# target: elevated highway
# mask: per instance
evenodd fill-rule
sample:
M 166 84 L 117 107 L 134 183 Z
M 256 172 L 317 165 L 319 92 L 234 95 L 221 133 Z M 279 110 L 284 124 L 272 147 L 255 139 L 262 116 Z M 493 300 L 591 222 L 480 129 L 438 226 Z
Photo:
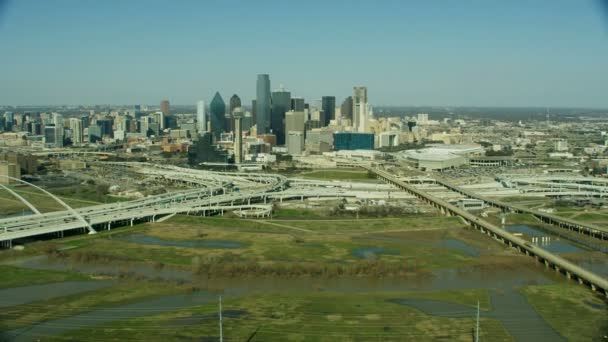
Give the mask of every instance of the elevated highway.
M 398 179 L 389 173 L 385 171 L 371 167 L 363 167 L 367 170 L 374 173 L 379 179 L 392 184 L 424 201 L 440 210 L 443 214 L 460 216 L 467 224 L 503 243 L 533 258 L 567 277 L 587 286 L 594 291 L 599 291 L 608 297 L 608 280 L 582 268 L 564 259 L 526 241 L 476 216 L 426 192 Z
M 554 225 L 558 227 L 575 231 L 603 240 L 608 240 L 608 228 L 602 227 L 595 225 L 574 220 L 527 208 L 514 204 L 508 203 L 495 199 L 480 195 L 471 191 L 462 188 L 441 179 L 437 179 L 436 182 L 447 188 L 464 196 L 477 199 L 482 200 L 489 205 L 500 209 L 507 212 L 531 214 L 539 219 L 543 222 Z

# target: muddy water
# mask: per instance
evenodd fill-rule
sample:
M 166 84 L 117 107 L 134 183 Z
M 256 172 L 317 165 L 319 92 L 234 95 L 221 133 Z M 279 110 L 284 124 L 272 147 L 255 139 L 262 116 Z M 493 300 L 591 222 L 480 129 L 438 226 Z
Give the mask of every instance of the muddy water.
M 217 299 L 217 295 L 203 291 L 190 294 L 168 296 L 117 307 L 105 308 L 99 309 L 69 317 L 43 322 L 32 326 L 11 331 L 5 333 L 10 339 L 10 341 L 34 341 L 51 336 L 55 336 L 73 330 L 91 327 L 107 323 L 118 320 L 126 320 L 146 316 L 159 314 L 165 312 L 206 304 Z
M 492 291 L 490 298 L 491 307 L 490 310 L 480 310 L 480 317 L 487 317 L 500 321 L 510 335 L 517 341 L 526 341 L 530 340 L 539 341 L 564 341 L 566 340 L 547 323 L 530 305 L 525 297 L 518 292 L 509 290 L 510 291 Z M 429 315 L 444 317 L 463 318 L 476 318 L 477 312 L 475 307 L 449 302 L 433 300 L 419 299 L 401 299 L 400 298 L 387 300 L 390 302 L 413 307 Z
M 115 282 L 111 281 L 68 281 L 70 282 L 55 283 L 38 285 L 26 286 L 14 288 L 0 289 L 0 308 L 20 305 L 36 301 L 46 300 L 85 292 L 92 291 L 111 286 Z

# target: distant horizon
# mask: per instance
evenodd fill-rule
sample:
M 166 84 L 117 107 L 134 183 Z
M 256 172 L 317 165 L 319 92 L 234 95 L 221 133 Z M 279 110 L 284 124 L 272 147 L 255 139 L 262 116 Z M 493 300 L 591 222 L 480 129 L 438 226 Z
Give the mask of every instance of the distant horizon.
M 372 107 L 377 108 L 436 108 L 440 109 L 461 108 L 495 109 L 515 109 L 570 110 L 604 110 L 608 111 L 608 107 L 589 107 L 567 106 L 491 106 L 469 105 L 393 105 L 375 104 L 371 103 Z M 151 103 L 113 104 L 108 103 L 100 104 L 26 104 L 20 105 L 0 104 L 0 108 L 8 107 L 17 108 L 40 107 L 118 107 L 126 107 L 140 105 L 151 107 L 160 107 L 160 100 L 158 104 Z M 196 102 L 192 104 L 174 103 L 170 102 L 170 106 L 183 107 L 189 107 L 196 108 Z M 243 107 L 251 107 L 251 101 L 244 103 Z M 336 100 L 336 108 L 340 107 L 340 101 Z M 208 107 L 210 101 L 205 100 L 205 106 Z

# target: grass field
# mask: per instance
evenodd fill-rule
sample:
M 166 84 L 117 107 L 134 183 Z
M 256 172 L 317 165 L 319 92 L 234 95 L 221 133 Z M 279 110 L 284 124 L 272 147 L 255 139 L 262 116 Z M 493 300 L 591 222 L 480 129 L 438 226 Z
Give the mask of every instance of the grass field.
M 606 301 L 585 288 L 572 283 L 561 283 L 550 285 L 528 286 L 522 290 L 530 303 L 541 316 L 557 331 L 571 341 L 588 341 L 597 340 L 598 336 L 608 336 L 608 306 Z
M 0 265 L 0 288 L 8 288 L 13 287 L 34 285 L 39 284 L 60 282 L 78 280 L 85 280 L 90 278 L 88 277 L 77 273 L 27 269 L 5 265 Z
M 479 300 L 482 310 L 490 309 L 489 289 L 470 288 L 459 290 L 430 291 L 424 286 L 420 292 L 400 290 L 381 291 L 357 288 L 350 279 L 366 279 L 382 284 L 390 278 L 415 282 L 432 279 L 434 270 L 448 270 L 464 274 L 470 270 L 514 270 L 532 260 L 467 227 L 456 217 L 412 215 L 397 218 L 349 219 L 327 217 L 317 210 L 280 209 L 273 219 L 255 220 L 230 217 L 206 217 L 178 215 L 166 221 L 104 231 L 96 235 L 83 235 L 29 244 L 24 251 L 1 251 L 0 260 L 4 261 L 23 256 L 47 253 L 69 264 L 111 265 L 115 268 L 153 266 L 166 271 L 176 270 L 189 271 L 194 275 L 191 280 L 179 281 L 128 275 L 111 277 L 115 284 L 103 289 L 41 301 L 4 309 L 0 314 L 0 330 L 4 331 L 104 308 L 116 308 L 117 320 L 88 328 L 84 323 L 67 333 L 45 339 L 53 341 L 96 340 L 131 340 L 164 341 L 182 340 L 215 341 L 218 335 L 217 304 L 192 305 L 159 313 L 144 313 L 138 318 L 121 318 L 120 306 L 173 294 L 207 293 L 203 289 L 228 290 L 223 300 L 225 341 L 294 341 L 438 341 L 472 341 L 474 322 L 473 316 L 456 318 L 432 316 L 410 306 L 394 303 L 391 299 L 429 299 L 461 304 L 473 308 Z M 570 340 L 593 340 L 607 331 L 606 306 L 586 288 L 562 280 L 551 285 L 531 285 L 520 289 L 534 309 L 555 329 Z M 43 271 L 0 265 L 0 288 L 96 278 L 73 272 Z M 481 341 L 512 341 L 501 322 L 481 315 Z M 236 248 L 179 246 L 179 243 L 206 242 L 210 241 L 239 243 Z M 130 234 L 158 239 L 175 245 L 142 244 L 124 240 Z M 518 223 L 534 220 L 530 215 L 507 215 L 508 219 Z M 325 285 L 328 280 L 339 280 L 341 291 Z M 382 252 L 360 255 L 355 252 L 374 248 Z M 466 246 L 462 249 L 445 245 L 446 240 Z M 264 287 L 264 279 L 280 285 Z M 480 256 L 469 255 L 468 249 L 476 251 Z M 254 280 L 262 282 L 259 288 L 254 285 Z
M 407 293 L 358 293 L 354 294 L 336 293 L 284 293 L 264 294 L 242 298 L 226 298 L 223 304 L 224 316 L 223 324 L 224 340 L 231 341 L 366 341 L 372 340 L 393 341 L 411 340 L 430 341 L 441 339 L 453 341 L 471 341 L 474 322 L 473 318 L 443 318 L 427 315 L 415 309 L 387 301 L 394 298 L 413 298 L 436 299 L 470 305 L 481 299 L 484 306 L 489 305 L 486 290 L 468 290 L 462 291 Z M 109 324 L 95 329 L 84 329 L 61 336 L 67 339 L 81 339 L 91 336 L 105 340 L 121 339 L 136 340 L 215 340 L 218 336 L 217 313 L 217 303 L 207 305 Z M 481 323 L 484 340 L 509 341 L 509 337 L 499 322 L 489 319 L 482 319 Z
M 297 176 L 307 178 L 325 180 L 357 181 L 374 182 L 379 182 L 376 178 L 370 175 L 369 175 L 367 171 L 354 170 L 334 169 L 324 169 L 301 173 Z
M 374 267 L 386 267 L 399 273 L 406 269 L 412 272 L 421 272 L 439 268 L 469 266 L 480 263 L 480 259 L 469 255 L 465 251 L 447 248 L 441 243 L 446 240 L 458 240 L 477 249 L 484 255 L 489 253 L 511 255 L 504 248 L 496 243 L 488 244 L 479 240 L 478 233 L 465 229 L 463 223 L 456 218 L 438 217 L 409 217 L 401 219 L 331 220 L 250 220 L 230 218 L 210 218 L 178 216 L 166 222 L 142 225 L 128 231 L 168 241 L 181 242 L 227 241 L 241 244 L 236 248 L 199 248 L 190 246 L 167 246 L 134 242 L 121 240 L 118 235 L 78 238 L 65 241 L 61 246 L 73 248 L 64 253 L 63 257 L 75 260 L 91 260 L 123 262 L 140 262 L 169 265 L 185 268 L 192 267 L 195 259 L 209 264 L 224 265 L 223 271 L 228 272 L 230 264 L 243 268 L 252 268 L 252 262 L 266 268 L 255 272 L 266 272 L 274 267 L 284 271 L 301 267 L 304 272 L 314 267 L 334 267 L 341 264 L 349 272 L 348 268 L 369 268 L 372 261 Z M 356 252 L 380 249 L 378 253 L 373 253 L 368 257 L 363 257 Z

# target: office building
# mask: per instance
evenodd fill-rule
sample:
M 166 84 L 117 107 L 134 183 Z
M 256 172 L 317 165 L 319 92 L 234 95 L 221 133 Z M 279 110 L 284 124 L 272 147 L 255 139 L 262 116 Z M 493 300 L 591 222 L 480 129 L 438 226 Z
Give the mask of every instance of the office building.
M 347 96 L 349 97 L 345 98 L 341 105 L 341 110 L 340 108 L 341 116 L 341 120 L 348 120 L 352 125 L 353 115 L 353 100 L 352 96 Z
M 20 179 L 21 175 L 21 170 L 19 164 L 15 163 L 11 163 L 6 161 L 0 161 L 0 184 L 4 184 L 2 185 L 20 183 L 17 181 L 10 178 Z
M 89 143 L 96 143 L 102 140 L 102 130 L 100 126 L 96 125 L 90 125 L 88 129 L 88 139 Z M 146 131 L 147 133 L 147 128 Z
M 291 106 L 291 93 L 285 90 L 281 87 L 280 89 L 272 92 L 271 127 L 272 133 L 276 135 L 278 145 L 285 145 L 285 113 L 290 110 Z
M 205 111 L 205 103 L 202 99 L 197 102 L 197 130 L 199 134 L 201 134 L 207 130 L 207 119 Z
M 298 98 L 292 98 L 291 101 L 291 110 L 298 112 L 302 112 L 306 109 L 306 105 L 304 99 L 305 98 L 296 97 Z
M 225 120 L 226 106 L 219 92 L 216 92 L 210 104 L 209 112 L 211 128 L 211 132 L 213 133 L 213 137 L 217 140 L 219 139 L 221 134 L 224 130 L 225 126 Z
M 367 150 L 373 150 L 374 146 L 374 133 L 365 133 L 343 132 L 335 132 L 334 135 L 334 146 L 336 151 L 345 150 L 356 150 L 360 149 Z
M 288 133 L 292 131 L 301 132 L 305 132 L 305 126 L 306 118 L 304 112 L 298 112 L 293 110 L 286 113 L 285 120 L 285 132 Z
M 237 164 L 241 164 L 243 159 L 243 149 L 242 134 L 243 136 L 242 127 L 242 115 L 243 113 L 238 106 L 233 112 L 234 128 L 235 137 L 234 138 L 234 162 Z M 239 110 L 236 109 L 239 108 Z
M 109 119 L 100 119 L 96 120 L 96 125 L 100 127 L 101 129 L 101 136 L 112 136 L 113 134 L 113 120 L 108 118 Z
M 167 117 L 171 115 L 170 106 L 170 104 L 168 100 L 162 100 L 160 103 L 160 110 L 164 115 L 164 117 Z
M 335 119 L 336 100 L 334 96 L 323 96 L 321 101 L 321 105 L 323 113 L 324 113 L 322 122 L 323 126 L 328 126 L 331 120 L 335 120 L 336 118 Z
M 269 75 L 265 74 L 261 74 L 257 76 L 256 93 L 256 116 L 257 134 L 264 134 L 270 132 L 271 108 L 271 101 L 270 84 Z
M 355 131 L 363 133 L 367 131 L 368 121 L 368 108 L 367 87 L 353 87 L 353 127 Z
M 56 133 L 56 129 L 55 125 L 51 124 L 44 127 L 44 141 L 45 147 L 47 147 L 51 148 L 56 147 L 56 137 L 57 139 Z
M 304 133 L 297 131 L 288 131 L 287 134 L 287 148 L 288 154 L 293 156 L 297 156 L 301 155 L 304 148 Z
M 78 118 L 70 118 L 69 121 L 70 128 L 72 132 L 72 143 L 75 144 L 79 144 L 83 143 L 83 134 L 82 121 Z
M 7 131 L 12 131 L 14 123 L 14 113 L 8 111 L 4 113 L 4 130 Z

